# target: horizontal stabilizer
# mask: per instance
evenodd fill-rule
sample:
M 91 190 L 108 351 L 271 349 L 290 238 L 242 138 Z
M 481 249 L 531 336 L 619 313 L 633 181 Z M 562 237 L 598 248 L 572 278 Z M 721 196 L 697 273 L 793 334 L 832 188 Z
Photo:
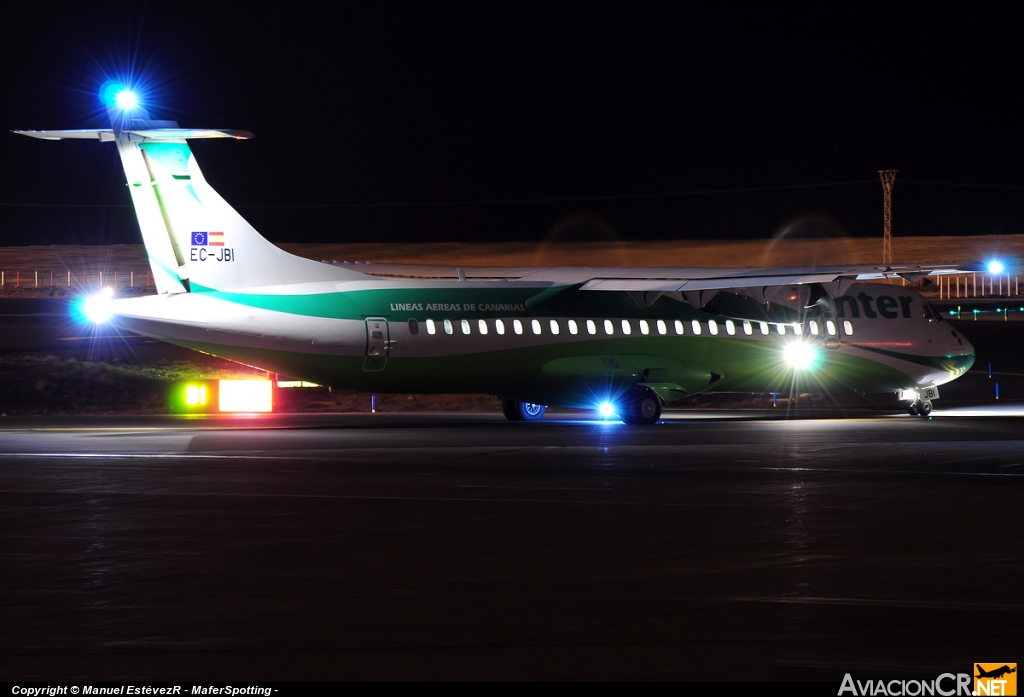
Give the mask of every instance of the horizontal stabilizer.
M 253 137 L 253 133 L 235 129 L 197 129 L 196 128 L 151 128 L 125 129 L 121 132 L 128 134 L 134 140 L 176 140 L 217 138 L 248 139 Z M 47 140 L 82 139 L 99 140 L 103 142 L 113 142 L 116 138 L 114 129 L 102 129 L 44 130 L 16 130 L 12 132 L 36 138 Z

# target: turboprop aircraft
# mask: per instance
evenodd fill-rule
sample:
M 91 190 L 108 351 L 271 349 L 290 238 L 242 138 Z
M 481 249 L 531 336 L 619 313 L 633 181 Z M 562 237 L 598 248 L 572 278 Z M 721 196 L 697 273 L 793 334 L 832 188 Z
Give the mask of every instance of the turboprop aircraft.
M 657 423 L 664 405 L 707 392 L 782 393 L 840 389 L 896 393 L 912 414 L 929 414 L 939 386 L 964 374 L 974 362 L 974 348 L 910 287 L 862 282 L 901 278 L 913 283 L 926 276 L 975 270 L 971 265 L 920 264 L 750 268 L 497 267 L 458 268 L 364 263 L 324 263 L 293 256 L 269 243 L 206 182 L 187 141 L 200 138 L 250 138 L 252 134 L 238 130 L 180 128 L 176 122 L 152 120 L 124 90 L 111 108 L 112 128 L 15 132 L 40 139 L 94 139 L 118 148 L 155 281 L 157 295 L 117 299 L 109 291 L 88 301 L 94 313 L 132 332 L 310 382 L 376 393 L 489 393 L 501 398 L 508 419 L 532 421 L 541 418 L 547 405 L 597 409 L 631 424 Z

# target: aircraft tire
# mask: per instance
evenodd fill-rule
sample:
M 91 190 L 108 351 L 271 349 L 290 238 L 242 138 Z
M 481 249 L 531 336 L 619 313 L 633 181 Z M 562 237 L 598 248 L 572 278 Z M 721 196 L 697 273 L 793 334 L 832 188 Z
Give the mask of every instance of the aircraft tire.
M 519 415 L 517 406 L 519 404 L 513 400 L 502 400 L 502 414 L 510 421 L 519 421 L 523 420 Z
M 661 418 L 661 403 L 659 399 L 654 393 L 645 390 L 635 396 L 636 397 L 629 403 L 626 413 L 622 415 L 622 420 L 628 425 L 653 425 Z
M 532 422 L 541 420 L 546 409 L 546 405 L 524 402 L 515 402 L 516 412 L 519 420 L 523 421 Z
M 907 409 L 908 414 L 912 416 L 919 416 L 920 412 L 917 402 L 910 404 Z
M 921 400 L 919 408 L 920 415 L 924 417 L 928 417 L 932 413 L 933 407 L 931 400 Z

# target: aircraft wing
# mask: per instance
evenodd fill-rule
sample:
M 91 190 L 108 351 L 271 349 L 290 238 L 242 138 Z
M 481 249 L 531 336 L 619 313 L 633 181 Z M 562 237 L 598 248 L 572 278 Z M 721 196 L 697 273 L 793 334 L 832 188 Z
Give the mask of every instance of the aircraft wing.
M 986 271 L 980 263 L 952 263 L 739 268 L 713 267 L 464 267 L 435 265 L 335 262 L 370 275 L 429 279 L 499 280 L 545 282 L 559 286 L 577 285 L 583 290 L 604 291 L 659 292 L 694 291 L 811 284 L 835 284 L 846 286 L 856 281 L 902 278 L 913 284 L 924 277 Z

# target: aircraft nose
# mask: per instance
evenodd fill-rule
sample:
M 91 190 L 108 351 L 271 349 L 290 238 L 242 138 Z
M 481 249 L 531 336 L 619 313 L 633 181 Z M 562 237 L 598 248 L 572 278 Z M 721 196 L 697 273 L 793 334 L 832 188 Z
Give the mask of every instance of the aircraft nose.
M 959 343 L 955 338 L 954 340 L 956 353 L 959 353 L 964 373 L 974 365 L 976 350 L 972 343 L 965 337 L 958 334 Z

